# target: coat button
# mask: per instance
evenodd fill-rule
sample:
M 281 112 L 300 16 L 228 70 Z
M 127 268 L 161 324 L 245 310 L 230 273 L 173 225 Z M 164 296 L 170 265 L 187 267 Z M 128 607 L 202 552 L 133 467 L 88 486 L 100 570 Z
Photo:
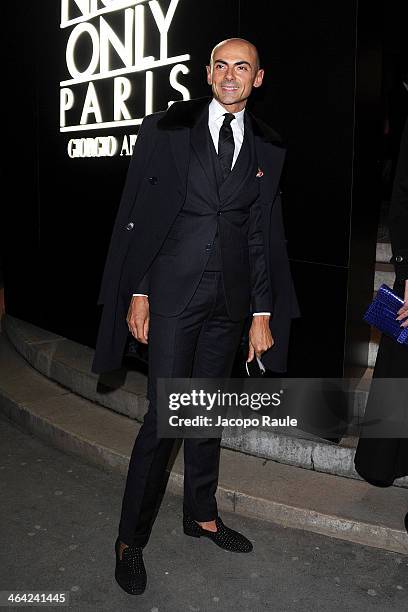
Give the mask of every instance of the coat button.
M 212 247 L 212 243 L 208 243 L 205 248 L 205 252 L 208 253 L 210 252 Z
M 134 223 L 133 222 L 129 222 L 125 227 L 125 228 L 127 231 L 131 231 L 133 229 L 134 225 Z
M 148 180 L 152 185 L 156 185 L 158 181 L 158 178 L 155 176 L 151 176 L 153 177 L 149 177 Z
M 403 257 L 399 255 L 395 257 L 395 261 L 399 263 L 403 261 Z
M 221 211 L 218 211 L 217 214 L 217 216 L 220 216 L 222 214 Z

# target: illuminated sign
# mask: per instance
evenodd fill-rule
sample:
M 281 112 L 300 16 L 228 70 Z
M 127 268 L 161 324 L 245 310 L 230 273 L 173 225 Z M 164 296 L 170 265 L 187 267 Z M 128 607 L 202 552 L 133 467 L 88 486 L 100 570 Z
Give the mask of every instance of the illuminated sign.
M 67 78 L 60 82 L 60 132 L 77 132 L 140 125 L 145 115 L 154 112 L 155 78 L 163 78 L 163 68 L 167 67 L 166 76 L 172 92 L 178 92 L 177 99 L 190 99 L 189 89 L 180 82 L 190 71 L 185 63 L 191 58 L 189 54 L 168 57 L 168 36 L 180 0 L 170 0 L 165 11 L 158 0 L 61 0 L 61 29 L 68 33 L 66 43 L 66 58 Z M 121 145 L 115 136 L 88 138 L 74 138 L 69 141 L 67 150 L 69 157 L 101 157 L 117 155 L 131 155 L 136 135 L 124 136 Z M 153 32 L 152 37 L 157 43 L 156 55 L 145 55 L 146 32 Z M 169 105 L 174 101 L 168 100 Z

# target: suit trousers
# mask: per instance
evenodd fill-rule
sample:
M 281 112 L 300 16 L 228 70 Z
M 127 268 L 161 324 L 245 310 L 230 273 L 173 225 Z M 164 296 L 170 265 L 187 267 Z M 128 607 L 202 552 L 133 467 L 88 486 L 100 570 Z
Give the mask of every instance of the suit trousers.
M 148 363 L 149 367 L 148 386 L 149 407 L 136 439 L 131 456 L 123 499 L 118 539 L 129 545 L 146 546 L 169 477 L 168 464 L 178 443 L 178 439 L 157 437 L 156 378 L 222 378 L 230 376 L 236 352 L 238 348 L 245 318 L 239 322 L 230 320 L 227 312 L 221 272 L 205 270 L 191 301 L 180 315 L 173 317 L 164 317 L 151 313 L 149 327 Z M 218 483 L 220 448 L 220 438 L 184 438 L 184 496 L 183 507 L 195 520 L 203 522 L 215 519 L 217 515 L 217 505 L 215 495 Z

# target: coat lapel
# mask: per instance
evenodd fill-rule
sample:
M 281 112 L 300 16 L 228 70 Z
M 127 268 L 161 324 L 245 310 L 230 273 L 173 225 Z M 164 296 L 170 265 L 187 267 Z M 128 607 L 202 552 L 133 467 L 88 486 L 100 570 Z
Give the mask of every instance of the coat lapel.
M 189 163 L 190 151 L 190 129 L 186 128 L 172 131 L 168 131 L 171 149 L 178 172 L 183 187 L 186 186 Z
M 192 100 L 175 102 L 169 108 L 158 122 L 157 127 L 168 132 L 171 148 L 182 185 L 186 187 L 190 155 L 190 143 L 191 129 L 195 126 L 211 99 L 207 97 Z
M 278 134 L 260 120 L 256 118 L 250 113 L 248 113 L 254 135 L 255 147 L 259 170 L 263 171 L 263 176 L 258 179 L 260 183 L 260 201 L 266 204 L 271 204 L 274 202 L 276 193 L 278 188 L 285 158 L 286 152 L 281 139 Z
M 260 182 L 260 201 L 266 203 L 273 203 L 278 188 L 285 157 L 285 150 L 270 143 L 261 142 L 255 137 L 255 145 L 257 153 L 258 164 L 263 173 L 262 177 L 258 179 Z

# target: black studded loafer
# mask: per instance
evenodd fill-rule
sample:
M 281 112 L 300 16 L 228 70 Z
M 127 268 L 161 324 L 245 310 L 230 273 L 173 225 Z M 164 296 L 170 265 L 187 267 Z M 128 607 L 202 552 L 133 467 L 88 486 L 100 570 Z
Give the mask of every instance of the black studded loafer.
M 120 541 L 118 537 L 115 543 L 116 561 L 115 578 L 120 587 L 129 594 L 136 595 L 142 594 L 145 590 L 147 582 L 147 576 L 143 560 L 143 551 L 142 547 L 134 546 L 129 546 L 122 551 L 122 559 L 119 558 L 119 553 Z
M 252 551 L 253 547 L 252 543 L 244 536 L 238 532 L 225 526 L 220 517 L 215 518 L 217 529 L 216 533 L 203 528 L 193 519 L 188 514 L 184 513 L 183 516 L 183 528 L 185 534 L 194 537 L 207 537 L 220 547 L 228 551 L 235 552 L 243 552 L 247 553 Z

